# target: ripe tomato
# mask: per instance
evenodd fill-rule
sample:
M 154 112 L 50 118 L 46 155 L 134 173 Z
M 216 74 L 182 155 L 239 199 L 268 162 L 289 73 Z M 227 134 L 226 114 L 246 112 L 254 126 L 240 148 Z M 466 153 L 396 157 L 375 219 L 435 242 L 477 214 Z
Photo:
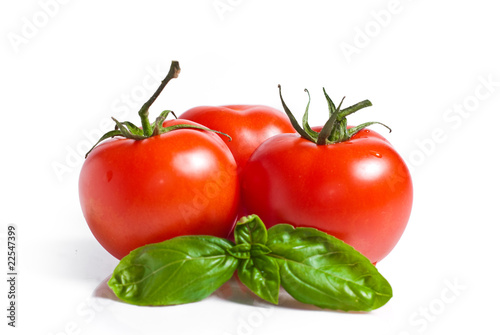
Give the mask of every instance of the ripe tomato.
M 294 133 L 295 131 L 287 117 L 283 112 L 271 107 L 260 105 L 228 105 L 219 107 L 205 106 L 201 106 L 190 109 L 179 116 L 180 118 L 193 121 L 215 130 L 222 132 L 231 136 L 233 141 L 225 142 L 233 154 L 238 165 L 239 171 L 241 171 L 254 150 L 265 140 L 275 135 L 283 133 Z
M 390 252 L 399 240 L 408 222 L 412 206 L 413 192 L 411 177 L 403 160 L 390 143 L 379 134 L 371 130 L 365 129 L 360 130 L 348 139 L 339 142 L 322 145 L 315 143 L 322 127 L 312 129 L 316 134 L 309 140 L 298 134 L 283 134 L 272 137 L 259 146 L 248 161 L 241 177 L 243 202 L 249 212 L 259 215 L 267 227 L 280 223 L 288 223 L 298 227 L 313 227 L 337 237 L 356 248 L 374 263 L 378 262 Z M 337 125 L 340 130 L 345 121 L 345 115 L 370 104 L 366 101 L 363 107 L 353 106 L 343 111 L 331 107 L 331 119 L 339 118 Z M 343 133 L 347 134 L 350 129 L 344 125 Z M 283 101 L 284 109 L 289 112 Z
M 178 129 L 141 140 L 125 139 L 113 139 L 106 141 L 95 147 L 84 162 L 79 179 L 79 195 L 84 216 L 92 232 L 101 245 L 116 258 L 120 259 L 136 248 L 146 244 L 158 242 L 181 235 L 211 235 L 225 238 L 229 234 L 236 219 L 239 197 L 239 185 L 236 162 L 222 139 L 214 133 L 203 130 L 191 129 Z M 176 119 L 163 122 L 164 127 L 180 124 L 198 125 L 192 121 Z

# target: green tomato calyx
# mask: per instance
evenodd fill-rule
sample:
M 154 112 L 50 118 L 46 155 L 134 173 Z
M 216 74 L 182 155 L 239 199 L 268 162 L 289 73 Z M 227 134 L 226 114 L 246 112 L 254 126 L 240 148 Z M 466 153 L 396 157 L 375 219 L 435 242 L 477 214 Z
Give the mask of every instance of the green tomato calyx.
M 278 85 L 280 97 L 283 107 L 295 130 L 300 134 L 302 138 L 306 139 L 319 145 L 327 145 L 347 141 L 359 131 L 373 124 L 379 124 L 387 128 L 391 133 L 392 129 L 380 122 L 366 122 L 355 127 L 347 128 L 347 116 L 354 113 L 359 110 L 373 105 L 369 100 L 365 100 L 344 109 L 340 109 L 345 97 L 341 101 L 338 106 L 335 106 L 323 87 L 324 94 L 328 103 L 329 113 L 329 117 L 322 130 L 318 132 L 313 130 L 308 123 L 308 118 L 310 102 L 310 95 L 307 89 L 304 90 L 308 95 L 309 99 L 302 120 L 302 127 L 298 122 L 284 101 L 281 92 L 281 85 Z
M 170 69 L 167 75 L 162 81 L 159 87 L 146 103 L 141 108 L 138 113 L 141 120 L 141 128 L 128 121 L 121 122 L 112 117 L 112 119 L 116 124 L 115 129 L 104 134 L 90 150 L 85 154 L 85 159 L 95 147 L 104 140 L 118 136 L 135 140 L 143 140 L 148 138 L 166 133 L 173 130 L 190 128 L 214 132 L 226 136 L 231 142 L 231 137 L 224 133 L 201 126 L 189 124 L 180 124 L 164 127 L 163 123 L 171 112 L 176 119 L 178 118 L 172 110 L 166 110 L 161 113 L 152 124 L 149 120 L 149 109 L 168 83 L 172 79 L 177 78 L 180 72 L 179 61 L 172 61 Z

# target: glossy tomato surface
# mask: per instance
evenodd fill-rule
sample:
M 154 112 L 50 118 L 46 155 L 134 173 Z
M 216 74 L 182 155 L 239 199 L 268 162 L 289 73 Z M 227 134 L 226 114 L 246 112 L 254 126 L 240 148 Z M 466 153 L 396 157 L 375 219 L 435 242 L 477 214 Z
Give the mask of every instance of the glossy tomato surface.
M 92 233 L 105 249 L 119 260 L 132 250 L 145 244 L 158 242 L 181 235 L 207 234 L 226 238 L 231 230 L 236 218 L 239 198 L 239 185 L 236 162 L 225 144 L 215 133 L 193 129 L 180 129 L 139 141 L 127 139 L 111 139 L 100 144 L 90 153 L 83 165 L 79 181 L 79 195 L 84 216 Z M 177 119 L 164 122 L 165 127 L 177 124 L 197 124 L 190 121 Z
M 285 133 L 294 133 L 295 131 L 285 113 L 272 107 L 260 105 L 227 105 L 218 107 L 208 106 L 201 106 L 190 109 L 182 114 L 180 118 L 194 121 L 214 130 L 220 131 L 229 135 L 232 137 L 232 141 L 226 143 L 231 151 L 241 171 L 254 150 L 263 142 L 267 139 L 275 135 Z
M 297 134 L 288 134 L 278 135 L 264 142 L 254 153 L 249 160 L 242 175 L 242 199 L 248 211 L 259 215 L 268 227 L 281 223 L 288 223 L 298 227 L 313 227 L 333 235 L 351 245 L 375 263 L 385 257 L 393 248 L 401 237 L 409 219 L 412 205 L 413 193 L 412 181 L 408 169 L 403 160 L 388 141 L 372 130 L 364 129 L 359 132 L 348 141 L 329 145 L 318 145 L 302 138 Z

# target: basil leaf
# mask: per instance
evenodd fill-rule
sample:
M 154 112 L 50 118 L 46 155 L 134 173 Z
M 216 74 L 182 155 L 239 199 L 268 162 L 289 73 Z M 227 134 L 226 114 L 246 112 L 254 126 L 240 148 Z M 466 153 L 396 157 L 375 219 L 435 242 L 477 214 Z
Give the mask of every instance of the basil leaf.
M 246 286 L 259 297 L 277 305 L 279 297 L 280 280 L 278 263 L 275 258 L 270 257 L 263 255 L 258 256 L 247 259 L 241 262 L 238 267 L 238 276 L 242 283 Z
M 388 282 L 368 259 L 349 245 L 332 236 L 312 228 L 298 228 L 285 224 L 278 224 L 269 229 L 267 246 L 273 251 L 268 255 L 276 258 L 280 267 L 280 276 L 281 284 L 286 291 L 298 301 L 329 309 L 349 311 L 369 311 L 383 306 L 392 296 L 392 288 Z
M 147 245 L 134 250 L 128 255 L 122 259 L 114 271 L 108 284 L 118 297 L 126 302 L 138 305 L 165 305 L 180 304 L 198 301 L 207 297 L 232 277 L 238 265 L 238 260 L 225 252 L 235 244 L 222 238 L 207 236 L 181 236 L 159 243 Z
M 247 259 L 251 257 L 251 253 L 252 245 L 250 244 L 244 243 L 246 244 L 238 244 L 227 250 L 230 255 L 239 259 Z
M 254 244 L 250 244 L 246 243 L 244 244 L 238 244 L 227 250 L 229 254 L 239 259 L 246 259 L 262 255 L 268 254 L 272 252 L 272 250 L 266 246 L 258 243 Z
M 242 218 L 236 224 L 234 233 L 235 239 L 236 244 L 243 244 L 247 243 L 252 244 L 257 243 L 266 244 L 268 237 L 266 228 L 264 224 L 260 218 L 256 215 L 250 215 Z
M 270 248 L 265 245 L 258 243 L 251 245 L 250 253 L 251 257 L 256 257 L 261 255 L 265 255 L 271 253 L 272 251 Z

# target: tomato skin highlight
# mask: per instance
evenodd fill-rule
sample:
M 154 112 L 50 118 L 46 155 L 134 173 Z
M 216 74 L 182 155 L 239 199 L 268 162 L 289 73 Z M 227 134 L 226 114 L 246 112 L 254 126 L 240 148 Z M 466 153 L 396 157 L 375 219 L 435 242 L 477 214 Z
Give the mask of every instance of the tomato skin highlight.
M 403 233 L 409 219 L 413 198 L 413 188 L 410 174 L 403 160 L 388 141 L 372 130 L 364 129 L 353 136 L 349 141 L 327 145 L 319 145 L 302 138 L 297 134 L 288 134 L 278 135 L 264 142 L 251 156 L 242 174 L 242 199 L 247 211 L 258 215 L 268 227 L 281 223 L 288 223 L 298 227 L 313 227 L 332 235 L 351 245 L 375 263 L 384 258 L 395 246 Z
M 261 105 L 226 105 L 224 106 L 200 106 L 192 108 L 183 113 L 179 117 L 183 119 L 187 119 L 203 125 L 211 129 L 220 131 L 231 136 L 233 141 L 225 142 L 233 154 L 241 172 L 253 152 L 262 142 L 275 135 L 283 133 L 296 133 L 285 113 L 272 107 Z
M 98 145 L 90 154 L 82 166 L 79 182 L 79 194 L 82 211 L 90 229 L 102 246 L 116 258 L 121 259 L 132 250 L 145 244 L 154 243 L 182 235 L 211 235 L 226 238 L 235 223 L 239 202 L 239 186 L 236 163 L 233 156 L 219 136 L 211 132 L 193 129 L 179 129 L 138 141 L 127 139 L 111 139 Z M 187 120 L 176 119 L 163 122 L 165 127 L 177 124 L 197 124 Z

